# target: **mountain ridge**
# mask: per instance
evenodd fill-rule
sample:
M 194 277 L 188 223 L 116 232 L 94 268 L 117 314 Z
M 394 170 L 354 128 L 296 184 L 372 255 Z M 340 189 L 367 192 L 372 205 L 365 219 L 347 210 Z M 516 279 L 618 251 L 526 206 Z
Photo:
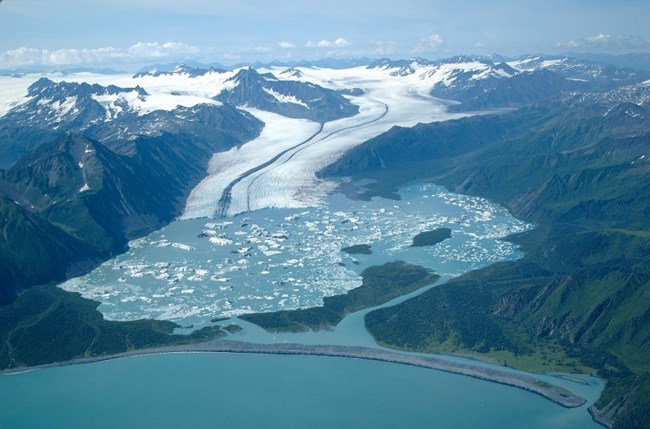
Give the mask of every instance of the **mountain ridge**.
M 640 105 L 629 114 L 633 103 L 605 104 L 573 103 L 569 99 L 544 103 L 503 115 L 468 118 L 445 123 L 421 125 L 408 129 L 395 129 L 356 148 L 320 174 L 325 177 L 347 175 L 358 178 L 374 178 L 389 188 L 414 179 L 429 179 L 453 191 L 489 198 L 505 206 L 515 215 L 535 224 L 537 228 L 509 239 L 521 246 L 525 256 L 519 261 L 497 264 L 462 276 L 399 305 L 371 312 L 366 317 L 367 327 L 379 343 L 408 350 L 488 354 L 514 366 L 547 361 L 551 350 L 563 350 L 558 360 L 569 366 L 572 358 L 593 369 L 609 382 L 594 412 L 598 415 L 609 409 L 608 426 L 638 428 L 650 409 L 647 382 L 650 326 L 647 322 L 650 311 L 643 296 L 650 294 L 650 209 L 650 164 L 644 155 L 650 148 L 650 121 Z

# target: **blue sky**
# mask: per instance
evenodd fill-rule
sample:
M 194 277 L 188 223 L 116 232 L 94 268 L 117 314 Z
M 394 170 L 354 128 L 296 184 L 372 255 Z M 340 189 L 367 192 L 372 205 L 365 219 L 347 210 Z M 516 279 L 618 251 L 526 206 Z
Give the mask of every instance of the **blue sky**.
M 0 69 L 34 66 L 111 66 L 126 69 L 146 64 L 193 59 L 204 62 L 216 61 L 228 65 L 239 62 L 312 59 L 331 57 L 378 57 L 405 58 L 416 57 L 435 58 L 461 54 L 490 54 L 556 53 L 570 51 L 609 53 L 650 52 L 650 1 L 557 0 L 538 1 L 522 0 L 464 1 L 410 0 L 388 1 L 383 0 L 279 1 L 188 0 L 178 1 L 152 0 L 71 0 L 67 1 L 23 0 L 5 0 L 0 2 Z

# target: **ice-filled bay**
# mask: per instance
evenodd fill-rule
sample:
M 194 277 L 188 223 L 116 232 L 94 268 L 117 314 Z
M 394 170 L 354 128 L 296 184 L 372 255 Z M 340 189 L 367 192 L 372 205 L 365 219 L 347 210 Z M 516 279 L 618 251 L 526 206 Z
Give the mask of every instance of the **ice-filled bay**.
M 179 220 L 148 236 L 130 243 L 130 251 L 106 262 L 90 273 L 62 284 L 62 288 L 101 302 L 99 309 L 109 320 L 129 320 L 152 318 L 172 320 L 182 325 L 206 326 L 213 319 L 246 313 L 310 307 L 322 304 L 323 297 L 343 293 L 361 284 L 361 271 L 369 266 L 397 260 L 401 260 L 428 267 L 443 275 L 455 275 L 499 261 L 517 258 L 519 254 L 515 246 L 500 239 L 510 234 L 528 229 L 528 225 L 514 218 L 503 208 L 484 199 L 454 194 L 434 184 L 412 184 L 401 189 L 399 201 L 376 198 L 371 201 L 350 200 L 340 194 L 331 195 L 323 205 L 306 209 L 266 209 L 226 218 Z M 452 230 L 452 237 L 432 247 L 410 247 L 415 234 L 444 226 Z M 357 244 L 371 245 L 372 255 L 349 255 L 340 249 Z

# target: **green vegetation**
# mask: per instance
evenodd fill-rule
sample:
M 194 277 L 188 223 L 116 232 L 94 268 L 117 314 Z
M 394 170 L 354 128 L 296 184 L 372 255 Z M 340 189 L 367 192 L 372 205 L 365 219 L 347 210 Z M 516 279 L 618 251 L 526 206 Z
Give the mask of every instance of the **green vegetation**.
M 641 156 L 649 152 L 650 115 L 627 115 L 629 105 L 609 106 L 560 103 L 549 103 L 499 116 L 487 116 L 393 130 L 355 149 L 321 174 L 372 178 L 385 183 L 384 187 L 394 187 L 414 179 L 431 179 L 451 190 L 489 198 L 507 207 L 514 215 L 536 224 L 536 229 L 510 238 L 526 252 L 522 260 L 497 264 L 450 281 L 400 305 L 371 312 L 366 317 L 367 327 L 380 343 L 401 349 L 476 354 L 515 366 L 537 370 L 560 369 L 579 372 L 594 371 L 608 382 L 598 406 L 621 428 L 647 427 L 650 402 L 650 214 L 650 162 Z
M 440 228 L 431 231 L 427 231 L 417 234 L 413 239 L 412 247 L 419 247 L 432 246 L 437 244 L 451 237 L 451 229 L 447 228 Z
M 341 249 L 342 251 L 351 255 L 357 255 L 359 254 L 368 255 L 372 254 L 371 246 L 366 244 L 362 244 L 360 245 L 355 245 Z
M 170 321 L 142 320 L 130 322 L 106 321 L 96 309 L 99 303 L 81 298 L 78 294 L 66 292 L 54 286 L 40 286 L 29 289 L 10 305 L 0 308 L 0 369 L 68 361 L 75 358 L 110 355 L 135 350 L 153 347 L 191 343 L 226 335 L 219 327 L 202 329 L 187 335 L 175 335 L 171 333 L 178 326 Z
M 15 297 L 15 287 L 19 285 L 27 285 L 48 283 L 55 280 L 60 281 L 71 275 L 95 265 L 100 255 L 98 251 L 56 227 L 9 199 L 0 197 L 0 304 L 11 302 Z M 72 259 L 76 264 L 69 264 Z
M 392 262 L 379 266 L 374 266 L 366 269 L 362 272 L 363 282 L 361 286 L 350 291 L 344 295 L 325 297 L 323 306 L 305 309 L 244 315 L 239 317 L 256 324 L 271 332 L 288 331 L 297 332 L 301 331 L 326 329 L 336 325 L 343 319 L 346 314 L 366 308 L 376 306 L 435 282 L 439 277 L 428 269 L 403 262 Z

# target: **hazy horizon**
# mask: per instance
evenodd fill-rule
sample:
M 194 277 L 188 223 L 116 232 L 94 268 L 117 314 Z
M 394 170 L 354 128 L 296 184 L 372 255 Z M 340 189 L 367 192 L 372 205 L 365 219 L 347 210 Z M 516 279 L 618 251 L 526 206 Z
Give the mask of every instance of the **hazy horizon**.
M 633 0 L 615 3 L 600 1 L 522 1 L 501 0 L 487 4 L 476 0 L 462 2 L 421 0 L 344 2 L 340 0 L 296 5 L 286 0 L 270 4 L 257 0 L 249 2 L 193 0 L 180 3 L 145 0 L 132 4 L 124 0 L 118 0 L 108 3 L 95 0 L 80 0 L 65 5 L 39 0 L 5 0 L 0 3 L 0 69 L 88 67 L 108 67 L 131 70 L 150 64 L 194 60 L 204 63 L 216 62 L 229 66 L 240 63 L 311 60 L 326 58 L 409 58 L 420 57 L 433 59 L 462 54 L 477 55 L 497 54 L 515 56 L 530 53 L 560 54 L 570 52 L 582 52 L 616 54 L 650 52 L 650 30 L 645 21 L 650 14 L 650 4 Z

